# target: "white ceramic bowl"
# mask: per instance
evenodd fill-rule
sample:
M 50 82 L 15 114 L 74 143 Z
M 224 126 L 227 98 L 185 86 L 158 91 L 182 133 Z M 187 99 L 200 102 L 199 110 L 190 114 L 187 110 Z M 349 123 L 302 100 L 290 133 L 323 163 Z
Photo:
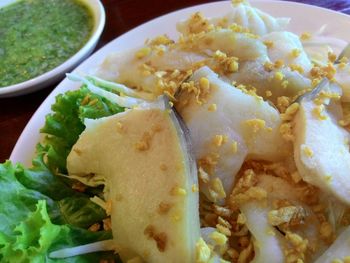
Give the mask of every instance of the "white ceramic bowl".
M 105 23 L 105 11 L 103 6 L 99 0 L 79 0 L 88 6 L 92 12 L 94 21 L 94 27 L 91 35 L 89 39 L 86 43 L 80 50 L 67 60 L 55 68 L 43 74 L 26 81 L 20 83 L 5 87 L 0 88 L 0 98 L 17 96 L 33 92 L 48 86 L 56 82 L 60 79 L 63 78 L 65 73 L 71 70 L 79 64 L 91 54 L 95 47 L 102 33 Z M 0 8 L 12 3 L 17 0 L 0 0 Z

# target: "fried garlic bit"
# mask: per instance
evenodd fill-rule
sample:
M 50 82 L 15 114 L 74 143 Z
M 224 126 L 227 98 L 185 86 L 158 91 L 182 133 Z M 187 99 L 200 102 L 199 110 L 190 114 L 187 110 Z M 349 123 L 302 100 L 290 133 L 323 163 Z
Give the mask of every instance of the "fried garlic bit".
M 299 206 L 285 206 L 287 207 L 283 207 L 276 210 L 271 210 L 268 215 L 268 219 L 270 224 L 274 226 L 278 226 L 286 223 L 292 225 L 297 225 L 302 223 L 306 215 L 306 212 L 303 207 Z

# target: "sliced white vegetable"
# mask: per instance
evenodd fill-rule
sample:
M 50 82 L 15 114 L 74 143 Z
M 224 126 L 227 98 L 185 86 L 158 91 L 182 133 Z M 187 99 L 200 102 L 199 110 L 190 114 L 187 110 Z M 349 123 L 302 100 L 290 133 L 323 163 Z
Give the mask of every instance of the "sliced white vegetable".
M 322 66 L 327 66 L 327 65 L 329 61 L 329 53 L 332 53 L 333 51 L 329 45 L 320 43 L 319 42 L 309 41 L 306 41 L 302 42 L 304 49 L 311 61 L 317 65 Z
M 346 40 L 340 39 L 332 36 L 333 29 L 328 25 L 330 24 L 324 24 L 315 32 L 311 35 L 311 38 L 302 41 L 304 45 L 307 49 L 309 45 L 311 50 L 312 46 L 321 46 L 326 45 L 330 47 L 333 51 L 335 54 L 339 55 L 339 54 L 347 44 L 348 44 Z
M 255 258 L 250 262 L 257 263 L 281 263 L 285 262 L 285 257 L 283 251 L 283 244 L 282 240 L 283 236 L 273 227 L 268 223 L 268 216 L 269 208 L 262 202 L 255 202 L 253 201 L 240 206 L 240 209 L 247 219 L 246 224 L 249 230 L 254 238 L 254 244 Z
M 225 53 L 228 56 L 232 56 L 236 57 L 241 61 L 254 60 L 258 60 L 262 62 L 269 61 L 268 55 L 266 47 L 261 40 L 252 37 L 244 33 L 238 33 L 233 31 L 229 29 L 222 29 L 208 32 L 201 36 L 196 39 L 190 48 L 190 50 L 202 53 L 209 49 L 211 54 L 218 50 Z
M 306 74 L 310 71 L 313 66 L 310 60 L 305 52 L 303 47 L 298 36 L 290 32 L 283 31 L 281 32 L 273 32 L 266 35 L 262 37 L 263 41 L 270 41 L 273 43 L 271 47 L 268 48 L 268 54 L 271 61 L 274 62 L 277 60 L 281 60 L 287 65 L 293 64 L 301 66 Z M 294 56 L 292 52 L 298 52 Z
M 95 197 L 90 198 L 91 201 L 98 205 L 105 210 L 106 210 L 106 202 L 99 197 L 97 196 L 93 196 Z
M 253 34 L 263 35 L 270 32 L 275 31 L 280 31 L 285 29 L 289 22 L 290 18 L 276 18 L 264 12 L 253 7 L 246 1 L 241 2 L 232 4 L 230 12 L 222 17 L 208 18 L 210 24 L 222 26 L 227 27 L 233 24 L 237 24 L 241 26 L 250 30 Z M 191 31 L 189 30 L 190 24 L 188 20 L 177 23 L 177 27 L 178 31 L 183 34 L 187 34 Z
M 337 70 L 335 75 L 334 78 L 337 84 L 338 83 L 342 89 L 342 93 L 341 100 L 344 102 L 350 102 L 350 65 L 348 64 L 345 65 L 345 67 L 341 66 L 339 65 L 340 64 L 336 65 Z
M 281 96 L 285 96 L 292 97 L 296 96 L 304 90 L 309 89 L 311 85 L 311 80 L 296 71 L 292 71 L 288 68 L 284 67 L 280 69 L 275 69 L 271 71 L 265 71 L 264 64 L 258 61 L 247 61 L 239 64 L 239 68 L 238 72 L 233 73 L 227 76 L 227 78 L 230 83 L 234 81 L 240 84 L 242 84 L 255 87 L 257 90 L 257 94 L 261 96 L 267 100 L 271 101 L 277 105 L 277 98 Z M 276 72 L 282 73 L 283 80 L 276 78 Z M 285 88 L 281 86 L 283 81 L 286 81 L 287 84 Z M 267 90 L 272 93 L 268 96 L 266 94 Z M 256 74 L 252 74 L 253 71 Z
M 315 246 L 312 254 L 310 253 L 311 262 L 321 254 L 324 252 L 327 247 L 325 243 L 321 240 L 319 234 L 320 224 L 319 220 L 311 208 L 300 200 L 300 197 L 303 196 L 305 189 L 303 186 L 298 186 L 294 185 L 286 180 L 282 178 L 269 175 L 265 174 L 258 175 L 258 182 L 257 186 L 263 189 L 268 193 L 267 198 L 267 202 L 264 208 L 271 212 L 271 210 L 277 209 L 273 207 L 273 202 L 276 200 L 288 200 L 291 206 L 295 206 L 302 210 L 293 216 L 299 217 L 303 223 L 297 226 L 293 226 L 293 232 L 298 235 L 309 241 L 309 244 L 314 244 Z M 329 199 L 329 195 L 325 197 Z
M 325 251 L 323 255 L 316 260 L 315 263 L 326 263 L 333 262 L 333 260 L 338 259 L 342 260 L 346 257 L 350 256 L 350 227 L 347 227 L 337 238 L 333 244 Z
M 295 138 L 294 147 L 294 151 L 295 161 L 299 172 L 303 179 L 311 184 L 320 188 L 324 191 L 333 195 L 343 202 L 350 204 L 350 182 L 349 178 L 350 164 L 350 157 L 348 141 L 350 136 L 347 131 L 338 125 L 338 120 L 334 116 L 330 114 L 328 108 L 341 106 L 334 104 L 325 107 L 322 111 L 317 114 L 317 106 L 313 101 L 303 100 L 301 102 L 299 110 L 294 120 L 295 124 L 294 131 Z
M 95 76 L 86 76 L 86 79 L 90 81 L 96 86 L 103 88 L 108 88 L 121 94 L 133 97 L 146 99 L 150 100 L 154 99 L 154 95 L 153 97 L 152 94 L 147 93 L 134 90 L 126 86 L 119 83 L 109 81 L 99 78 Z
M 71 73 L 66 74 L 69 79 L 73 81 L 79 81 L 85 84 L 90 91 L 105 98 L 111 102 L 123 107 L 131 108 L 140 104 L 144 103 L 144 100 L 128 97 L 123 97 L 113 93 L 107 91 L 94 85 L 88 80 L 85 78 L 75 74 Z
M 216 176 L 220 179 L 227 194 L 231 191 L 235 176 L 246 158 L 274 161 L 277 161 L 286 157 L 290 145 L 283 140 L 279 131 L 279 127 L 281 122 L 278 111 L 263 100 L 245 93 L 221 80 L 213 71 L 206 67 L 197 70 L 191 79 L 197 83 L 204 77 L 208 80 L 211 86 L 211 90 L 206 102 L 200 105 L 193 96 L 186 93 L 180 94 L 176 108 L 184 120 L 190 131 L 196 158 L 201 159 L 213 153 L 217 153 L 219 157 L 215 166 L 214 177 Z M 227 141 L 220 146 L 216 146 L 213 140 L 216 135 L 227 136 Z M 216 105 L 216 111 L 207 111 L 212 104 Z M 254 125 L 258 126 L 255 131 L 254 130 Z M 263 125 L 260 128 L 259 123 Z M 238 150 L 234 149 L 236 145 Z M 206 192 L 205 188 L 201 189 Z M 184 104 L 181 103 L 189 101 Z
M 211 238 L 210 237 L 211 234 L 217 230 L 213 227 L 205 227 L 200 229 L 201 231 L 201 236 L 206 243 L 210 245 L 215 246 L 215 244 Z
M 75 256 L 85 254 L 101 251 L 113 251 L 117 250 L 114 240 L 103 240 L 105 241 L 101 241 L 88 244 L 69 248 L 61 249 L 50 253 L 49 256 L 51 258 L 66 258 Z
M 150 70 L 161 71 L 159 72 L 169 71 L 171 72 L 177 70 L 183 72 L 193 68 L 195 64 L 206 59 L 206 55 L 196 53 L 175 48 L 169 49 L 168 47 L 164 47 L 164 52 L 162 55 L 158 55 L 156 51 L 151 51 L 148 55 L 142 58 L 136 58 L 135 55 L 142 47 L 139 48 L 117 53 L 113 53 L 108 56 L 99 68 L 97 75 L 101 78 L 122 83 L 130 87 L 136 88 L 143 91 L 148 92 L 152 95 L 156 96 L 162 94 L 163 90 L 159 88 L 159 78 L 155 75 L 150 73 L 144 66 L 145 64 L 152 65 Z M 150 48 L 146 46 L 145 48 Z
M 328 220 L 331 225 L 332 225 L 334 233 L 337 233 L 340 227 L 342 227 L 341 221 L 347 208 L 347 206 L 332 197 L 326 196 L 322 201 L 327 204 L 326 206 L 327 208 Z

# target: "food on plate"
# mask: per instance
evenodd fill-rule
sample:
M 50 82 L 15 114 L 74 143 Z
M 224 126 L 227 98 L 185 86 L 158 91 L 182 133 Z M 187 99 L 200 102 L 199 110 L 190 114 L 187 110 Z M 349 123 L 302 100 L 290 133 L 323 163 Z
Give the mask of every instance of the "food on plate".
M 269 45 L 268 50 L 268 55 L 272 63 L 279 61 L 284 65 L 289 66 L 292 70 L 295 66 L 298 72 L 302 74 L 308 74 L 312 67 L 311 62 L 303 48 L 302 44 L 298 36 L 290 32 L 284 31 L 278 32 L 272 32 L 263 36 L 262 35 L 262 40 Z
M 178 23 L 179 38 L 171 39 L 165 35 L 149 39 L 138 47 L 110 54 L 92 75 L 72 73 L 67 75 L 70 80 L 82 83 L 81 88 L 58 95 L 42 131 L 46 135 L 38 145 L 32 169 L 8 162 L 0 165 L 0 196 L 6 205 L 1 208 L 3 224 L 0 228 L 0 259 L 5 262 L 43 261 L 56 262 L 145 262 L 256 262 L 346 262 L 350 260 L 349 233 L 350 218 L 349 141 L 350 121 L 349 88 L 349 65 L 347 57 L 338 57 L 332 47 L 342 41 L 322 36 L 322 32 L 297 34 L 288 31 L 289 19 L 273 17 L 255 8 L 245 1 L 232 1 L 231 11 L 209 19 L 199 12 Z M 27 230 L 35 221 L 34 234 Z
M 106 197 L 106 202 L 110 204 L 109 212 L 111 216 L 112 231 L 119 255 L 125 262 L 140 254 L 147 262 L 195 262 L 195 246 L 200 236 L 199 209 L 199 198 L 198 191 L 192 191 L 193 187 L 198 189 L 197 172 L 195 161 L 191 157 L 188 149 L 190 145 L 186 138 L 185 132 L 178 122 L 176 117 L 163 98 L 156 102 L 147 103 L 135 109 L 130 109 L 118 114 L 95 120 L 85 120 L 86 128 L 77 141 L 67 159 L 67 165 L 68 173 L 88 185 L 96 186 L 101 184 L 105 185 Z
M 349 133 L 337 123 L 343 118 L 339 99 L 341 95 L 341 90 L 338 86 L 338 91 L 331 88 L 329 83 L 325 83 L 323 89 L 314 97 L 310 98 L 306 97 L 301 100 L 298 112 L 295 117 L 295 121 L 294 134 L 295 138 L 294 143 L 294 158 L 302 179 L 310 183 L 317 186 L 325 192 L 330 191 L 332 195 L 339 199 L 346 204 L 350 202 L 348 178 L 348 173 L 350 165 L 349 140 Z
M 225 193 L 221 195 L 221 200 L 231 192 L 235 178 L 244 161 L 249 159 L 271 161 L 280 161 L 286 157 L 290 148 L 289 142 L 285 141 L 279 131 L 281 121 L 278 111 L 256 94 L 250 94 L 239 89 L 220 79 L 217 74 L 207 67 L 203 67 L 196 71 L 189 80 L 188 85 L 184 85 L 176 98 L 175 107 L 189 129 L 196 158 L 201 166 L 211 175 L 211 181 L 218 180 L 222 182 Z M 210 200 L 215 201 L 219 198 L 210 184 L 203 184 L 201 188 Z M 216 105 L 214 111 L 207 111 L 212 105 Z M 198 92 L 192 92 L 195 88 Z
M 29 0 L 20 0 L 0 8 L 0 26 L 1 30 L 0 45 L 0 87 L 4 87 L 16 84 L 36 77 L 52 69 L 61 64 L 80 50 L 82 46 L 86 43 L 92 33 L 94 20 L 91 12 L 87 6 L 79 0 L 37 0 L 33 1 Z
M 348 248 L 349 240 L 349 232 L 350 230 L 348 226 L 339 236 L 338 238 L 321 257 L 316 260 L 315 263 L 327 262 L 331 261 L 335 258 L 343 258 L 348 259 L 348 252 L 349 246 Z
M 337 84 L 342 88 L 342 92 L 341 101 L 344 102 L 350 102 L 350 81 L 349 74 L 346 73 L 349 72 L 350 68 L 348 64 L 344 64 L 340 63 L 341 64 L 336 65 L 336 72 L 334 77 Z
M 289 22 L 290 18 L 276 18 L 258 9 L 251 6 L 248 2 L 242 1 L 232 1 L 232 4 L 228 13 L 220 17 L 206 18 L 199 13 L 194 14 L 191 18 L 186 21 L 180 22 L 177 25 L 177 30 L 183 34 L 199 33 L 203 27 L 209 27 L 213 25 L 222 27 L 227 28 L 233 25 L 239 25 L 248 30 L 253 34 L 262 35 L 275 31 L 283 31 L 287 26 Z M 202 22 L 206 22 L 203 24 Z

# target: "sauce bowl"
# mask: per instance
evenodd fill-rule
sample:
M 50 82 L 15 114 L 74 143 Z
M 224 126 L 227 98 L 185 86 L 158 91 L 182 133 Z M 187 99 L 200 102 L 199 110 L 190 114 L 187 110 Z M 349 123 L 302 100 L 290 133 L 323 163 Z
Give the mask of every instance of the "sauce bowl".
M 33 78 L 23 82 L 8 86 L 0 88 L 0 98 L 10 97 L 27 94 L 38 90 L 46 87 L 58 81 L 63 78 L 65 73 L 69 72 L 89 56 L 95 48 L 98 41 L 102 33 L 103 29 L 105 25 L 105 12 L 104 8 L 102 4 L 99 0 L 80 0 L 80 2 L 87 6 L 90 11 L 91 11 L 93 20 L 93 27 L 90 38 L 87 41 L 75 54 L 59 65 L 51 70 Z M 2 0 L 0 3 L 0 8 L 4 7 L 17 1 L 18 0 Z

